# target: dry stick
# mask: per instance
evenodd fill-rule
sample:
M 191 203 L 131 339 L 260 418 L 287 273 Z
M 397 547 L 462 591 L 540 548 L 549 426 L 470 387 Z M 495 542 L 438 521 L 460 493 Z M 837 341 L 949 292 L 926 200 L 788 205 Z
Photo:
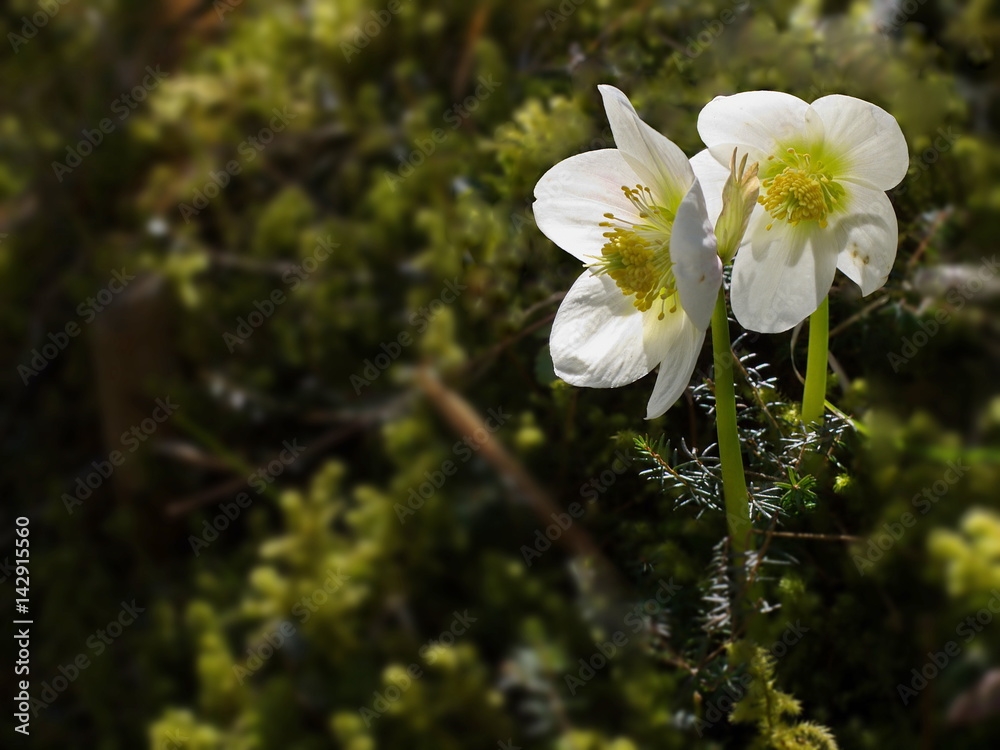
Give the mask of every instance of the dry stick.
M 907 262 L 907 273 L 911 270 L 927 248 L 940 227 L 953 211 L 953 207 L 948 207 L 938 212 L 934 222 L 921 242 L 917 249 Z
M 788 532 L 774 531 L 759 529 L 754 529 L 752 533 L 776 537 L 795 538 L 810 539 L 828 541 L 833 541 L 856 542 L 863 541 L 863 538 L 850 535 L 822 534 L 801 532 Z
M 566 295 L 566 291 L 560 291 L 551 294 L 549 297 L 535 303 L 523 311 L 522 316 L 525 320 L 539 310 L 544 308 L 556 302 L 562 301 Z
M 829 337 L 832 338 L 879 307 L 890 301 L 891 297 L 887 294 L 877 299 L 833 328 L 829 333 Z
M 231 464 L 213 454 L 205 452 L 193 444 L 177 441 L 171 441 L 155 445 L 152 450 L 155 454 L 170 458 L 176 461 L 200 468 L 215 471 L 223 471 L 228 472 L 232 470 Z
M 479 365 L 498 355 L 506 348 L 554 320 L 556 313 L 554 312 L 533 323 L 499 342 L 467 364 L 466 370 L 471 371 Z M 560 293 L 545 300 L 546 305 L 561 300 L 564 294 Z M 482 372 L 472 374 L 473 378 L 478 377 Z
M 526 500 L 540 521 L 548 525 L 552 523 L 552 516 L 563 511 L 533 479 L 519 461 L 508 453 L 499 442 L 492 437 L 484 422 L 467 401 L 445 386 L 426 366 L 419 368 L 417 376 L 418 383 L 454 430 L 461 435 L 485 435 L 480 445 L 479 452 L 503 478 L 508 479 Z M 590 557 L 604 564 L 609 571 L 614 570 L 602 553 L 585 532 L 575 524 L 569 526 L 558 540 L 573 554 Z
M 350 424 L 328 431 L 305 448 L 296 460 L 314 457 L 334 445 L 350 437 L 354 434 L 385 418 L 386 413 L 392 410 L 400 402 L 408 400 L 410 394 L 406 394 L 403 398 L 391 403 L 386 407 L 363 415 Z M 234 494 L 248 485 L 248 479 L 243 477 L 235 477 L 207 490 L 192 494 L 167 503 L 164 510 L 165 514 L 170 517 L 177 517 L 193 511 L 220 498 Z M 265 465 L 273 460 L 280 460 L 276 453 L 272 458 L 261 463 Z
M 482 36 L 493 9 L 493 2 L 481 3 L 470 21 L 462 51 L 452 82 L 452 97 L 457 100 L 466 86 L 475 60 L 475 54 L 478 42 Z
M 247 480 L 241 477 L 237 477 L 204 491 L 192 494 L 170 502 L 166 506 L 163 513 L 170 517 L 176 517 L 184 515 L 221 498 L 231 496 L 247 486 Z

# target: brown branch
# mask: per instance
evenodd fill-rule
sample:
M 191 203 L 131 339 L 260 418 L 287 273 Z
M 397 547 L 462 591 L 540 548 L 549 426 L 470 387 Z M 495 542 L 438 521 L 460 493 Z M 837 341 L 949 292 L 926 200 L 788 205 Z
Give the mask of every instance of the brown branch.
M 460 59 L 455 68 L 455 72 L 452 82 L 452 97 L 457 100 L 461 97 L 462 92 L 468 84 L 475 58 L 476 47 L 484 31 L 493 9 L 493 1 L 481 3 L 473 15 L 469 25 Z
M 400 406 L 412 398 L 412 391 L 391 402 L 384 407 L 358 416 L 349 424 L 332 429 L 311 441 L 295 461 L 312 459 L 323 453 L 331 447 L 366 429 L 371 425 L 383 420 Z M 220 498 L 230 496 L 248 486 L 249 477 L 234 477 L 206 490 L 173 500 L 166 504 L 164 511 L 168 517 L 178 517 L 193 511 Z M 263 461 L 260 465 L 266 465 L 274 460 L 280 460 L 277 452 L 270 459 Z
M 839 535 L 831 534 L 823 534 L 799 532 L 786 532 L 757 529 L 751 531 L 756 534 L 772 537 L 797 538 L 830 541 L 861 542 L 863 538 L 855 536 L 843 534 Z
M 934 222 L 929 228 L 927 233 L 913 254 L 908 261 L 906 267 L 907 275 L 912 270 L 916 263 L 925 251 L 941 226 L 950 216 L 953 210 L 953 207 L 947 207 L 938 212 Z
M 833 328 L 829 334 L 829 338 L 832 338 L 879 307 L 890 301 L 891 298 L 887 293 L 874 301 Z
M 499 342 L 486 351 L 476 357 L 466 365 L 466 370 L 470 372 L 494 357 L 498 356 L 503 350 L 554 320 L 556 313 L 554 312 L 533 323 Z M 537 305 L 533 306 L 532 310 L 543 304 L 551 304 L 562 299 L 565 293 L 557 293 Z M 477 372 L 471 376 L 476 379 L 482 372 Z
M 460 435 L 476 435 L 480 453 L 486 461 L 524 497 L 539 520 L 549 526 L 553 521 L 553 516 L 563 511 L 535 481 L 519 461 L 509 453 L 492 435 L 483 420 L 466 400 L 446 386 L 426 366 L 419 369 L 417 375 L 418 383 L 448 423 Z M 564 530 L 558 541 L 573 554 L 586 556 L 606 563 L 608 570 L 612 569 L 600 550 L 583 529 L 574 523 Z M 480 442 L 480 435 L 485 435 Z

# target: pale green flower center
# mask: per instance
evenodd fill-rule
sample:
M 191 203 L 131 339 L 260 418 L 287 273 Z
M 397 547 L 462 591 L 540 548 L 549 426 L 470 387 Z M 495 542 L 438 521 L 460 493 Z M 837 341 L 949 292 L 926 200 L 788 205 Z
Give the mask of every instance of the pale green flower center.
M 633 305 L 642 312 L 649 310 L 659 301 L 661 308 L 658 318 L 663 319 L 666 312 L 675 313 L 679 306 L 669 249 L 674 213 L 656 204 L 650 189 L 637 184 L 634 188 L 622 186 L 622 191 L 636 208 L 640 222 L 625 221 L 609 213 L 603 214 L 607 221 L 600 222 L 600 226 L 610 229 L 602 235 L 608 239 L 602 249 L 602 256 L 590 265 L 596 275 L 608 274 L 626 297 L 636 296 Z
M 764 192 L 757 200 L 775 220 L 787 221 L 790 226 L 796 226 L 801 222 L 816 221 L 819 227 L 827 227 L 829 214 L 835 211 L 845 191 L 833 178 L 821 160 L 813 160 L 809 153 L 798 153 L 794 148 L 788 148 L 786 156 L 780 157 L 777 166 L 785 165 L 777 172 L 774 166 L 767 170 L 772 176 L 760 182 Z M 776 160 L 776 156 L 770 156 L 768 161 Z M 768 230 L 773 227 L 773 222 L 767 225 Z

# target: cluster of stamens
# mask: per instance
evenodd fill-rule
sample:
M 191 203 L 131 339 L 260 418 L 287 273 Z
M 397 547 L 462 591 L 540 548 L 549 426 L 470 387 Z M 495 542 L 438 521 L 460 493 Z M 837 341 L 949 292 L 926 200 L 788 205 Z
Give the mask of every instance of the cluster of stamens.
M 622 187 L 624 194 L 635 207 L 641 222 L 637 223 L 618 218 L 611 213 L 604 213 L 605 220 L 599 226 L 609 228 L 603 235 L 608 240 L 602 248 L 602 256 L 591 266 L 598 275 L 607 273 L 626 296 L 635 296 L 634 307 L 643 312 L 650 310 L 659 299 L 661 309 L 658 318 L 663 319 L 667 310 L 672 313 L 677 310 L 677 297 L 669 250 L 670 234 L 674 215 L 656 204 L 649 188 L 637 184 L 634 188 Z
M 827 227 L 827 216 L 835 209 L 844 192 L 843 188 L 831 178 L 821 161 L 813 162 L 810 154 L 800 154 L 790 147 L 787 152 L 789 156 L 780 160 L 787 166 L 773 177 L 760 181 L 766 192 L 757 199 L 775 220 L 786 220 L 792 227 L 804 221 L 817 221 L 820 227 Z M 773 226 L 773 222 L 767 226 L 768 231 Z M 769 160 L 776 158 L 772 155 Z

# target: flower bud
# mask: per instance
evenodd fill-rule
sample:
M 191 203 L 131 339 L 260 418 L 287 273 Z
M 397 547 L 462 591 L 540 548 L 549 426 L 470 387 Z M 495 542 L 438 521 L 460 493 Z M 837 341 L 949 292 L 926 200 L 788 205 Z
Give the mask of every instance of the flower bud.
M 756 162 L 747 168 L 747 154 L 743 156 L 738 168 L 736 164 L 737 150 L 734 150 L 730 166 L 730 175 L 723 188 L 723 207 L 715 229 L 718 242 L 718 253 L 724 264 L 731 262 L 742 241 L 751 215 L 757 203 L 760 185 L 758 178 L 758 166 Z

